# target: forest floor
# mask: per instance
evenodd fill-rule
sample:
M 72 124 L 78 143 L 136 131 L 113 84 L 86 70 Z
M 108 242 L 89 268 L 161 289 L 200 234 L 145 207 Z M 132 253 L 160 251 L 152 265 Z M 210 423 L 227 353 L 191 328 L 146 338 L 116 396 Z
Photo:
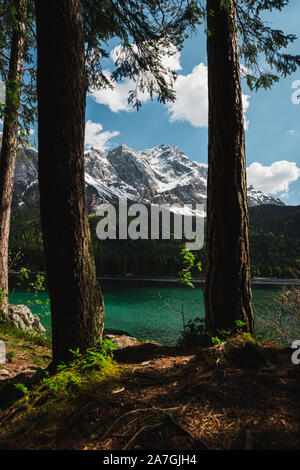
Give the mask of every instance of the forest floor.
M 119 348 L 104 370 L 89 373 L 87 380 L 80 381 L 80 377 L 73 372 L 61 372 L 54 378 L 41 379 L 41 372 L 52 359 L 49 345 L 34 344 L 33 340 L 16 338 L 10 333 L 0 330 L 0 339 L 6 342 L 7 351 L 11 351 L 11 361 L 0 367 L 0 449 L 37 449 L 148 450 L 197 450 L 262 449 L 266 450 L 287 449 L 300 449 L 300 401 L 300 366 L 292 365 L 291 356 L 293 350 L 280 348 L 270 343 L 257 344 L 240 337 L 229 340 L 225 343 L 206 349 L 182 349 L 165 347 L 152 343 L 144 343 Z M 66 387 L 66 381 L 75 387 Z

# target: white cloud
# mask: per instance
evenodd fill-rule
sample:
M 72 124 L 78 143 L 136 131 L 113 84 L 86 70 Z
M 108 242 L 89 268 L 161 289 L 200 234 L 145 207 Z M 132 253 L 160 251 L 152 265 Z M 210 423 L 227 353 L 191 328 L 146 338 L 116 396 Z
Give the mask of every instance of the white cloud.
M 176 94 L 176 99 L 174 103 L 167 103 L 167 107 L 170 115 L 169 122 L 182 121 L 186 121 L 196 127 L 208 127 L 208 98 L 207 67 L 202 62 L 194 67 L 191 73 L 187 75 L 178 74 L 174 86 Z M 107 105 L 112 112 L 124 111 L 129 112 L 133 110 L 132 106 L 128 106 L 128 101 L 129 91 L 135 89 L 136 85 L 134 80 L 126 79 L 119 83 L 114 83 L 114 89 L 110 89 L 94 90 L 90 95 L 97 103 Z M 177 71 L 182 69 L 180 62 L 180 52 L 174 48 L 172 56 L 165 53 L 163 47 L 161 57 L 163 65 L 173 71 Z M 112 50 L 110 55 L 113 61 L 121 60 L 125 60 L 126 52 L 120 44 Z M 243 104 L 245 120 L 245 130 L 250 126 L 245 114 L 250 105 L 250 95 L 243 95 Z M 149 92 L 138 92 L 139 99 L 142 103 L 148 101 L 150 98 Z M 107 78 L 110 78 L 110 72 L 107 70 L 103 71 Z M 134 44 L 133 48 L 137 49 Z
M 247 169 L 247 184 L 252 185 L 256 188 L 266 193 L 273 194 L 284 193 L 283 197 L 287 197 L 289 185 L 300 177 L 300 168 L 298 168 L 296 162 L 291 162 L 283 160 L 272 163 L 270 166 L 264 166 L 257 162 L 252 163 Z
M 202 62 L 199 65 L 195 66 L 190 74 L 186 75 L 179 75 L 175 83 L 176 101 L 167 105 L 170 113 L 170 122 L 181 121 L 187 121 L 192 125 L 196 127 L 208 127 L 208 90 L 207 67 Z M 245 120 L 245 129 L 248 129 L 249 124 L 249 120 L 247 120 L 245 114 L 250 105 L 250 95 L 243 95 L 243 105 Z
M 177 71 L 182 69 L 180 62 L 180 52 L 174 48 L 173 53 L 170 55 L 166 53 L 162 55 L 161 60 L 162 64 L 165 68 L 169 68 L 172 71 Z
M 173 71 L 181 70 L 180 59 L 180 53 L 175 46 L 171 45 L 169 47 L 169 54 L 165 46 L 161 47 L 161 52 L 160 56 L 162 65 L 166 68 L 168 68 Z M 115 63 L 119 58 L 121 61 L 127 58 L 126 50 L 120 45 L 118 45 L 110 53 L 111 58 Z M 137 47 L 134 43 L 132 47 L 135 53 L 139 52 L 138 51 Z
M 244 117 L 244 124 L 245 130 L 248 130 L 250 122 L 247 118 L 246 115 L 246 113 L 250 105 L 250 96 L 248 95 L 244 95 L 243 93 L 242 98 L 243 105 Z
M 121 82 L 113 83 L 114 88 L 112 89 L 109 88 L 97 90 L 92 91 L 89 95 L 98 103 L 108 106 L 112 112 L 126 111 L 129 112 L 133 111 L 133 107 L 128 104 L 128 100 L 129 92 L 135 89 L 136 85 L 135 81 L 128 79 L 126 79 Z M 150 95 L 146 92 L 143 93 L 139 91 L 138 95 L 140 102 L 145 102 L 150 99 Z M 106 70 L 102 72 L 110 79 L 110 73 Z
M 97 103 L 107 105 L 112 112 L 124 111 L 129 112 L 133 111 L 133 107 L 128 104 L 129 91 L 136 89 L 136 83 L 130 79 L 125 79 L 120 82 L 112 82 L 114 88 L 110 90 L 110 88 L 92 91 L 90 95 Z M 164 67 L 168 68 L 172 71 L 179 70 L 181 69 L 180 60 L 180 52 L 174 49 L 174 54 L 169 55 L 162 52 L 161 61 Z M 111 58 L 115 62 L 119 59 L 125 58 L 126 52 L 120 44 L 112 50 L 110 54 Z M 148 101 L 150 97 L 149 93 L 138 91 L 138 98 L 142 103 Z M 102 71 L 109 80 L 111 77 L 110 72 L 107 70 Z M 136 49 L 136 46 L 132 47 Z M 146 74 L 144 74 L 145 78 Z
M 251 69 L 243 64 L 240 64 L 240 70 L 241 78 L 246 78 L 247 76 L 247 75 L 251 74 Z
M 94 147 L 95 148 L 104 150 L 108 148 L 110 144 L 109 140 L 118 135 L 119 135 L 119 131 L 111 131 L 113 132 L 108 131 L 102 132 L 103 127 L 100 123 L 96 123 L 88 120 L 85 127 L 85 147 L 88 148 Z
M 296 131 L 297 130 L 291 129 L 287 131 L 287 134 L 294 136 L 298 135 L 298 132 Z
M 198 127 L 206 127 L 208 124 L 208 96 L 207 73 L 207 67 L 202 63 L 193 68 L 192 72 L 185 76 L 179 74 L 175 83 L 176 99 L 174 103 L 168 103 L 167 107 L 170 113 L 170 122 L 181 121 L 187 121 L 192 125 Z

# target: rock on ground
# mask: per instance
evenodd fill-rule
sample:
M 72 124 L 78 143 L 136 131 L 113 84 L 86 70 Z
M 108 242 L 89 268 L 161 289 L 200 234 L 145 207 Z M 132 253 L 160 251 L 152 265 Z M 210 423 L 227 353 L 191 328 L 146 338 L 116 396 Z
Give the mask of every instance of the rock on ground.
M 132 346 L 136 346 L 140 344 L 139 340 L 133 337 L 128 333 L 124 331 L 120 330 L 110 329 L 104 329 L 104 336 L 108 337 L 109 339 L 115 343 L 118 349 L 121 349 Z
M 42 325 L 38 316 L 32 313 L 30 309 L 24 305 L 8 305 L 8 314 L 4 318 L 16 328 L 18 328 L 24 331 L 28 331 L 37 332 L 45 336 L 46 329 Z

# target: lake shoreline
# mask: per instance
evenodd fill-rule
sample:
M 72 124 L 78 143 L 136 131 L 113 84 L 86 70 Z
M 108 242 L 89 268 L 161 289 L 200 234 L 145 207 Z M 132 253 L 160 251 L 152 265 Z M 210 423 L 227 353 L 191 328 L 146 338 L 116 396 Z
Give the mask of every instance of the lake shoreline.
M 102 276 L 97 279 L 102 280 L 110 280 L 133 281 L 160 282 L 171 282 L 173 283 L 178 282 L 178 278 L 172 277 L 144 277 L 138 276 L 140 277 L 130 276 Z M 261 285 L 262 286 L 280 286 L 289 285 L 300 286 L 300 279 L 287 279 L 265 278 L 254 278 L 251 280 L 251 284 L 257 286 Z M 193 278 L 192 282 L 196 284 L 205 284 L 205 280 L 198 278 Z
M 169 282 L 174 283 L 179 281 L 176 277 L 160 276 L 144 276 L 122 275 L 105 275 L 97 277 L 100 280 L 108 280 L 131 281 L 160 282 Z M 251 284 L 257 286 L 300 286 L 300 279 L 283 279 L 279 278 L 257 277 L 253 277 L 251 280 Z M 204 284 L 205 280 L 201 278 L 193 278 L 192 282 L 196 284 Z M 29 273 L 33 274 L 46 275 L 46 271 L 32 271 Z M 8 275 L 18 275 L 19 272 L 10 270 Z

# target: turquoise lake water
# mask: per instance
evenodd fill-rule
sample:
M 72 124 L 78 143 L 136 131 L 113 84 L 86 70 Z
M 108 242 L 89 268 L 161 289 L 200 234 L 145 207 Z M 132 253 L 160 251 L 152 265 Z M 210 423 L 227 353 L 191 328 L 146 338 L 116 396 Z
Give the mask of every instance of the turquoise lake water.
M 159 282 L 104 280 L 101 285 L 105 303 L 106 318 L 105 323 L 105 328 L 114 328 L 124 330 L 141 339 L 155 340 L 162 344 L 171 345 L 176 343 L 182 329 L 182 314 L 171 309 L 164 303 L 166 302 L 172 307 L 180 309 L 182 289 L 173 283 L 165 282 Z M 13 304 L 27 304 L 33 312 L 39 315 L 42 323 L 50 334 L 51 324 L 50 314 L 46 314 L 50 306 L 37 304 L 35 300 L 42 301 L 44 305 L 48 298 L 47 292 L 41 293 L 35 298 L 33 294 L 26 291 L 16 290 L 10 293 L 9 302 Z M 200 285 L 195 284 L 195 288 L 184 288 L 185 321 L 198 317 L 204 317 L 204 310 L 203 291 Z M 269 318 L 274 310 L 274 302 L 280 293 L 280 289 L 266 289 L 258 288 L 253 290 L 254 309 L 256 314 L 264 318 Z

